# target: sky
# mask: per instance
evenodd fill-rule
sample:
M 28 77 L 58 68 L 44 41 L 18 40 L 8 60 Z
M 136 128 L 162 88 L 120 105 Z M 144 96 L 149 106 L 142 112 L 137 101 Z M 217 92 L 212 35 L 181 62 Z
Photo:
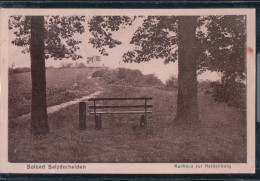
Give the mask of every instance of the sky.
M 109 55 L 107 56 L 103 56 L 99 53 L 97 49 L 93 48 L 91 44 L 87 42 L 92 35 L 88 30 L 88 26 L 87 23 L 84 24 L 85 28 L 85 32 L 82 34 L 75 34 L 74 39 L 83 41 L 80 45 L 80 49 L 78 52 L 83 58 L 75 61 L 68 59 L 57 60 L 51 59 L 46 59 L 46 67 L 52 66 L 56 67 L 60 67 L 62 63 L 72 63 L 81 62 L 86 63 L 87 57 L 97 56 L 101 56 L 101 65 L 103 64 L 108 67 L 112 68 L 116 68 L 121 67 L 132 69 L 136 69 L 140 70 L 144 74 L 154 74 L 160 79 L 164 82 L 172 76 L 178 76 L 178 61 L 165 64 L 163 63 L 163 59 L 154 59 L 148 62 L 140 63 L 126 63 L 122 62 L 122 58 L 123 54 L 129 51 L 134 49 L 134 45 L 130 45 L 131 38 L 138 27 L 142 25 L 142 19 L 134 21 L 133 25 L 114 33 L 113 32 L 113 37 L 118 40 L 122 41 L 122 44 L 111 49 L 106 49 Z M 15 46 L 11 42 L 15 37 L 12 31 L 9 31 L 9 50 L 8 48 L 9 61 L 8 63 L 10 67 L 14 63 L 14 68 L 21 67 L 30 67 L 30 54 L 22 54 L 21 52 L 23 48 Z M 198 76 L 198 80 L 209 80 L 214 81 L 220 79 L 220 75 L 215 72 L 210 72 L 208 71 Z

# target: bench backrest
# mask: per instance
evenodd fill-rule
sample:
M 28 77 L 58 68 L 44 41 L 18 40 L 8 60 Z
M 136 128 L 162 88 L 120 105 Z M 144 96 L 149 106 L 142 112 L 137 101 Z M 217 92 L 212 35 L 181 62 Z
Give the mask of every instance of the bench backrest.
M 89 109 L 91 109 L 94 111 L 89 113 L 92 114 L 131 114 L 143 114 L 152 113 L 152 111 L 148 110 L 148 108 L 152 108 L 154 106 L 150 104 L 148 106 L 147 102 L 148 100 L 152 100 L 152 97 L 137 97 L 133 98 L 125 97 L 123 98 L 91 98 L 87 100 L 89 101 L 93 101 L 94 105 L 93 106 L 89 106 Z M 124 101 L 133 100 L 131 101 L 140 100 L 144 100 L 144 104 L 132 105 L 96 105 L 96 102 L 103 101 L 118 101 L 116 100 Z M 96 110 L 101 109 L 111 109 L 114 108 L 118 109 L 137 108 L 144 108 L 144 110 L 142 111 L 101 111 L 101 112 Z

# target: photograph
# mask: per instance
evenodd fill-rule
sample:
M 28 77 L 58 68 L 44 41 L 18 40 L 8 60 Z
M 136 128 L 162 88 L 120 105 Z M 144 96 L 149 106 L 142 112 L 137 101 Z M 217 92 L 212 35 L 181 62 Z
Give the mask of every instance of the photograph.
M 6 164 L 0 163 L 0 170 L 9 170 L 14 166 L 18 172 L 76 172 L 149 173 L 156 168 L 155 173 L 186 173 L 254 173 L 255 167 L 255 9 L 175 10 L 123 10 L 101 9 L 47 10 L 26 9 L 16 10 L 1 9 L 0 13 L 4 19 L 1 29 L 1 52 L 2 87 L 6 96 L 1 103 L 1 135 L 5 146 L 0 156 L 5 158 Z

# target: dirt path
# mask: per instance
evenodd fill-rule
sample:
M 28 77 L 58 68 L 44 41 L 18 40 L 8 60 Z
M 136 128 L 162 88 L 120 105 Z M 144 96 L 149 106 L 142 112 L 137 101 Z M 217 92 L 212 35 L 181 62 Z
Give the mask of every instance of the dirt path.
M 96 96 L 102 93 L 103 88 L 101 87 L 97 81 L 95 83 L 99 89 L 99 90 L 93 93 L 86 96 L 81 97 L 68 102 L 65 102 L 61 104 L 53 106 L 47 108 L 47 114 L 51 114 L 60 110 L 67 107 L 78 103 L 82 101 L 87 101 L 87 100 Z M 17 122 L 26 121 L 30 119 L 31 117 L 31 113 L 28 113 L 21 116 L 17 117 L 13 119 L 11 119 L 11 122 Z M 87 77 L 90 79 L 91 79 L 91 76 Z

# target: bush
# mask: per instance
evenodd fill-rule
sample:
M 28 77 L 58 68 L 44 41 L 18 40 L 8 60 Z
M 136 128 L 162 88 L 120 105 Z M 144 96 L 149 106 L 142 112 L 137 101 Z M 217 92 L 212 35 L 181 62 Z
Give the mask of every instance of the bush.
M 122 84 L 132 85 L 139 86 L 161 86 L 163 85 L 160 79 L 159 79 L 153 74 L 145 75 L 144 76 L 140 70 L 134 70 L 122 68 L 119 68 L 117 76 L 118 81 Z
M 104 82 L 111 84 L 109 83 L 114 83 L 114 82 L 116 79 L 115 74 L 113 72 L 106 69 L 102 69 L 100 70 L 99 70 L 93 73 L 92 76 L 93 77 L 99 77 L 100 79 L 106 81 Z
M 148 74 L 150 75 L 144 75 L 145 83 L 145 85 L 154 86 L 162 86 L 163 85 L 162 81 L 153 74 Z
M 228 104 L 229 106 L 233 106 L 239 108 L 246 108 L 246 85 L 244 84 L 245 83 L 228 80 L 227 81 L 217 82 L 212 82 L 210 85 L 210 86 L 212 90 L 212 94 L 216 102 L 223 102 Z
M 212 93 L 212 88 L 210 86 L 212 82 L 208 80 L 202 80 L 204 81 L 199 81 L 197 85 L 197 90 L 202 92 L 203 93 L 208 94 L 212 94 L 213 92 Z
M 117 79 L 123 84 L 125 83 L 126 84 L 137 85 L 141 85 L 139 84 L 142 77 L 143 76 L 140 70 L 134 70 L 122 68 L 119 68 L 118 71 L 117 75 Z
M 110 72 L 109 71 L 105 69 L 100 69 L 102 70 L 98 70 L 92 74 L 92 77 L 97 77 L 102 78 L 106 77 L 110 75 Z
M 86 68 L 86 65 L 85 64 L 81 62 L 81 63 L 75 65 L 75 67 L 80 68 Z
M 174 90 L 172 89 L 177 89 L 178 85 L 178 81 L 176 77 L 177 76 L 172 75 L 166 82 L 165 86 L 167 89 Z
M 114 71 L 110 71 L 106 69 L 102 69 L 97 71 L 92 74 L 92 77 L 98 77 L 105 81 L 107 83 L 111 84 L 111 83 L 115 84 L 124 85 L 143 86 L 161 86 L 163 85 L 160 79 L 159 79 L 153 74 L 147 75 L 143 75 L 140 70 L 134 70 L 122 68 L 118 68 L 120 69 Z
M 73 63 L 65 63 L 64 65 L 63 61 L 60 68 L 69 68 L 73 67 Z

